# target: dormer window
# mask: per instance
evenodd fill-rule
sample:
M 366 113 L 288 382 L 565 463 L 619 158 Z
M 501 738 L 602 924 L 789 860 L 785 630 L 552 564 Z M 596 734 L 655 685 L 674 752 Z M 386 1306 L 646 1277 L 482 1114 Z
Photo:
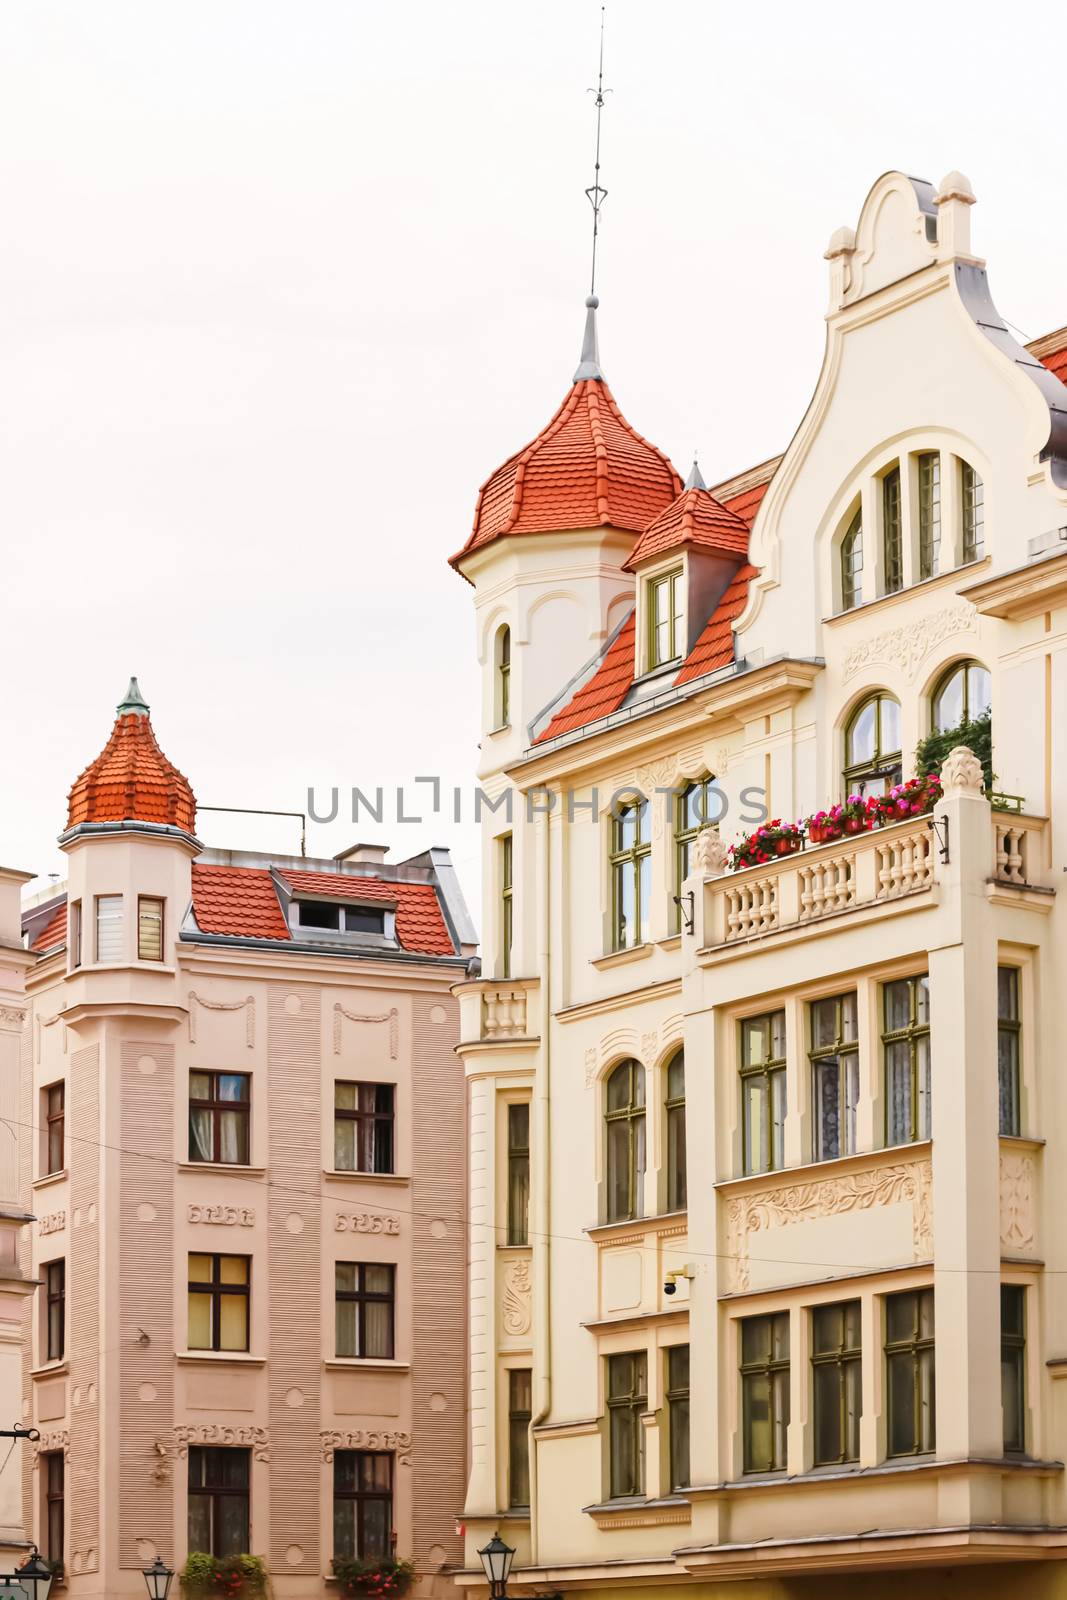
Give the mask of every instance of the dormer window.
M 678 568 L 650 579 L 647 586 L 648 608 L 648 670 L 653 670 L 662 665 L 680 658 L 683 644 L 683 593 L 682 570 Z
M 292 903 L 292 921 L 296 929 L 330 933 L 370 935 L 390 939 L 394 937 L 392 925 L 396 914 L 388 908 L 341 904 L 329 901 L 299 900 Z
M 842 609 L 849 610 L 861 605 L 863 601 L 863 544 L 862 511 L 858 508 L 842 540 L 840 551 L 841 575 Z

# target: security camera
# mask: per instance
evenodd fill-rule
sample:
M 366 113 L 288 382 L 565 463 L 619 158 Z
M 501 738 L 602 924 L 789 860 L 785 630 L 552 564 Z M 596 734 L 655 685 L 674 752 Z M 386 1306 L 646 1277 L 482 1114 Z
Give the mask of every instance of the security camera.
M 663 1286 L 663 1291 L 666 1296 L 674 1296 L 677 1292 L 677 1285 L 669 1274 Z
M 688 1281 L 692 1280 L 694 1273 L 691 1266 L 687 1265 L 673 1270 L 666 1273 L 663 1288 L 664 1295 L 673 1297 L 677 1292 L 677 1280 L 683 1278 Z

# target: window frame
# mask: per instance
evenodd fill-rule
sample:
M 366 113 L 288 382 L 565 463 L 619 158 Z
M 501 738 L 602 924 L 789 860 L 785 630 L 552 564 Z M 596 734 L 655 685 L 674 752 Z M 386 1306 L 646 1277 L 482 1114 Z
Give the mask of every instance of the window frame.
M 148 961 L 158 964 L 164 962 L 165 942 L 165 899 L 160 896 L 139 894 L 137 898 L 137 957 L 139 961 Z M 145 954 L 144 925 L 147 908 L 158 907 L 158 955 Z M 148 912 L 149 921 L 152 913 Z
M 96 965 L 116 965 L 121 964 L 125 955 L 124 896 L 120 893 L 97 894 L 94 898 L 94 960 Z M 117 956 L 105 958 L 100 955 L 102 923 L 117 924 L 119 951 Z M 117 904 L 118 912 L 102 914 L 102 908 L 105 902 Z
M 396 1359 L 396 1300 L 397 1272 L 395 1263 L 335 1260 L 334 1305 L 335 1358 L 377 1361 L 392 1361 Z M 370 1306 L 388 1306 L 388 1327 L 387 1350 L 371 1353 L 367 1351 L 367 1311 Z M 341 1305 L 355 1304 L 355 1340 L 357 1348 L 353 1351 L 341 1351 L 339 1312 Z M 366 1287 L 367 1268 L 389 1273 L 389 1288 L 385 1290 L 373 1290 Z M 340 1268 L 355 1268 L 355 1289 L 340 1288 L 338 1280 Z
M 970 463 L 960 458 L 961 561 L 962 565 L 982 559 L 985 553 L 984 518 L 984 479 Z
M 647 1167 L 647 1088 L 644 1065 L 634 1058 L 627 1058 L 616 1064 L 604 1081 L 605 1177 L 606 1200 L 605 1215 L 608 1222 L 632 1221 L 644 1216 L 644 1183 Z M 617 1185 L 613 1180 L 615 1171 L 613 1151 L 615 1147 L 611 1135 L 612 1125 L 625 1123 L 627 1130 L 626 1182 L 627 1209 L 615 1214 L 613 1200 Z M 610 1085 L 624 1071 L 629 1077 L 626 1103 L 613 1108 L 610 1105 Z
M 852 709 L 845 724 L 844 735 L 844 748 L 845 762 L 842 773 L 845 799 L 857 791 L 857 784 L 867 785 L 885 779 L 885 791 L 903 778 L 902 748 L 886 750 L 882 747 L 883 702 L 890 701 L 897 707 L 898 718 L 902 723 L 902 710 L 900 702 L 888 690 L 875 689 L 864 696 Z M 872 703 L 875 707 L 874 743 L 871 757 L 861 762 L 850 762 L 852 735 L 860 716 Z
M 833 995 L 816 997 L 809 1002 L 809 1060 L 811 1072 L 811 1099 L 813 1142 L 813 1160 L 818 1161 L 832 1160 L 856 1153 L 857 1143 L 856 1120 L 860 1093 L 859 1076 L 859 998 L 857 989 Z M 820 1067 L 833 1061 L 837 1064 L 837 1111 L 838 1149 L 830 1153 L 824 1148 L 820 1110 Z M 831 1004 L 835 1006 L 835 1038 L 831 1044 L 816 1044 L 815 1030 L 817 1008 Z M 851 1038 L 846 1038 L 843 1030 L 846 1002 L 851 999 L 854 1033 Z M 851 1057 L 854 1064 L 855 1102 L 850 1113 L 848 1094 L 849 1069 L 846 1060 Z M 844 1128 L 847 1137 L 840 1137 Z
M 41 1264 L 45 1275 L 45 1306 L 44 1327 L 45 1363 L 62 1362 L 66 1355 L 66 1257 L 58 1257 Z
M 191 1521 L 194 1499 L 208 1501 L 209 1549 L 206 1553 L 215 1555 L 217 1559 L 225 1559 L 228 1555 L 241 1553 L 251 1541 L 251 1451 L 248 1447 L 207 1445 L 190 1445 L 188 1456 L 187 1489 L 187 1535 L 189 1545 L 192 1549 L 192 1530 Z M 239 1542 L 239 1550 L 222 1552 L 216 1548 L 220 1543 L 221 1503 L 225 1500 L 234 1500 L 243 1503 L 245 1540 Z M 202 1484 L 193 1484 L 195 1465 L 220 1467 L 222 1451 L 244 1457 L 244 1485 L 224 1484 L 220 1476 Z
M 942 462 L 940 450 L 918 452 L 916 459 L 919 547 L 919 582 L 925 581 L 939 575 L 942 534 Z
M 765 1475 L 788 1471 L 788 1430 L 791 1418 L 790 1315 L 786 1309 L 738 1319 L 738 1342 L 743 1473 Z M 751 1431 L 753 1392 L 757 1380 L 766 1384 L 768 1397 L 768 1430 L 772 1448 L 769 1465 L 755 1461 Z M 757 1324 L 768 1324 L 768 1356 L 755 1360 L 745 1360 L 745 1330 Z M 785 1328 L 785 1356 L 774 1354 L 776 1338 Z
M 664 1397 L 667 1413 L 668 1444 L 667 1449 L 668 1479 L 668 1492 L 690 1488 L 691 1468 L 690 1431 L 690 1345 L 686 1343 L 667 1347 L 665 1351 Z M 680 1370 L 684 1352 L 684 1375 Z
M 648 934 L 651 893 L 651 839 L 649 802 L 642 795 L 618 804 L 611 815 L 609 861 L 612 890 L 612 948 L 615 952 L 635 948 L 648 942 Z M 622 886 L 627 872 L 632 873 L 633 905 L 634 909 L 632 930 L 627 930 L 622 909 L 624 901 Z M 634 815 L 632 844 L 625 844 L 624 824 L 631 811 Z M 646 890 L 641 883 L 646 877 L 649 906 L 645 904 Z M 628 931 L 637 937 L 627 938 Z
M 361 1560 L 392 1555 L 395 1551 L 396 1540 L 395 1519 L 395 1457 L 393 1452 L 339 1449 L 334 1452 L 332 1487 L 332 1538 L 334 1559 L 354 1559 Z M 367 1550 L 365 1534 L 365 1509 L 371 1502 L 384 1504 L 387 1509 L 388 1532 L 385 1551 Z M 387 1462 L 388 1489 L 360 1487 L 360 1467 L 363 1457 Z M 339 1549 L 337 1536 L 339 1505 L 354 1505 L 353 1532 L 353 1550 L 350 1556 Z M 353 1475 L 356 1485 L 354 1489 L 339 1489 L 338 1482 L 342 1467 L 348 1464 L 348 1458 L 355 1458 Z
M 606 1358 L 605 1404 L 607 1416 L 608 1476 L 609 1500 L 631 1499 L 645 1494 L 645 1462 L 643 1416 L 647 1410 L 648 1398 L 647 1350 L 611 1353 Z M 632 1466 L 632 1475 L 625 1483 L 617 1470 L 622 1464 L 623 1445 L 627 1446 Z M 629 1363 L 630 1383 L 626 1386 L 616 1382 L 616 1374 L 625 1375 Z
M 47 1561 L 63 1565 L 65 1561 L 66 1501 L 66 1464 L 64 1450 L 60 1449 L 42 1452 L 40 1457 L 44 1470 L 42 1474 L 43 1498 L 42 1512 L 44 1555 Z
M 713 775 L 706 773 L 703 777 L 691 780 L 678 790 L 674 798 L 673 858 L 674 862 L 674 895 L 680 898 L 684 881 L 689 874 L 689 850 L 702 828 L 711 824 L 712 819 L 709 813 L 709 803 L 717 781 Z M 681 929 L 681 910 L 676 898 L 671 905 L 671 928 L 676 932 Z M 698 820 L 694 823 L 688 822 L 689 798 L 695 794 L 699 794 Z
M 944 734 L 961 725 L 984 715 L 992 708 L 992 676 L 988 668 L 976 658 L 964 658 L 951 663 L 941 674 L 935 683 L 930 696 L 929 724 L 931 733 Z M 941 727 L 938 718 L 939 702 L 953 680 L 958 674 L 962 674 L 961 711 L 958 719 Z M 980 711 L 972 711 L 970 678 L 973 668 L 982 671 L 990 682 L 989 706 Z
M 899 1459 L 932 1454 L 936 1449 L 936 1311 L 933 1285 L 885 1296 L 885 1329 L 884 1334 L 886 1449 L 887 1459 Z M 892 1357 L 904 1357 L 910 1363 L 912 1391 L 912 1431 L 915 1442 L 912 1448 L 892 1448 L 894 1375 L 904 1363 L 893 1363 Z M 908 1299 L 914 1300 L 913 1333 L 909 1339 L 891 1340 L 889 1334 L 889 1305 Z M 923 1371 L 929 1372 L 929 1438 L 925 1440 L 923 1432 Z M 931 1307 L 930 1334 L 921 1334 L 923 1301 Z
M 882 510 L 883 594 L 888 595 L 899 593 L 904 587 L 903 517 L 901 465 L 899 461 L 882 476 Z
M 510 726 L 511 716 L 511 631 L 509 626 L 505 624 L 497 631 L 496 658 L 496 700 L 497 728 L 502 729 Z
M 1021 971 L 1017 966 L 998 962 L 997 1003 L 998 1128 L 1000 1137 L 1021 1137 L 1022 1024 L 1020 1003 Z M 1012 1045 L 1009 1064 L 1011 1107 L 1011 1126 L 1005 1126 L 1005 1079 L 1002 1047 L 1009 1039 Z M 1010 976 L 1011 1008 L 1013 1015 L 1005 1015 L 1001 1008 L 1001 975 Z
M 70 902 L 68 914 L 69 929 L 68 936 L 71 970 L 78 970 L 83 964 L 83 933 L 82 902 L 80 898 Z
M 842 537 L 839 548 L 839 575 L 841 590 L 841 610 L 846 613 L 863 605 L 863 578 L 864 562 L 863 539 L 863 509 L 861 504 L 854 512 Z
M 52 1176 L 65 1170 L 66 1143 L 65 1130 L 65 1080 L 61 1079 L 44 1086 L 41 1091 L 44 1110 L 45 1133 L 44 1144 L 44 1176 Z M 58 1109 L 55 1108 L 55 1097 L 58 1092 Z M 54 1152 L 58 1143 L 58 1158 Z
M 682 602 L 684 598 L 683 570 L 680 566 L 647 578 L 645 590 L 647 613 L 646 645 L 647 649 L 647 670 L 651 672 L 681 659 L 684 629 Z M 664 624 L 667 630 L 666 653 L 660 655 L 657 642 L 657 634 L 660 625 L 657 621 L 657 598 L 660 593 L 666 593 L 667 615 Z
M 512 977 L 511 964 L 514 924 L 513 876 L 514 866 L 513 833 L 509 832 L 500 836 L 499 843 L 500 899 L 500 956 L 501 978 L 508 979 Z
M 929 1016 L 929 975 L 927 971 L 891 979 L 882 983 L 882 1021 L 881 1042 L 884 1104 L 884 1132 L 885 1148 L 894 1148 L 925 1141 L 931 1137 L 932 1095 L 932 1040 Z M 894 1044 L 907 1044 L 909 1048 L 910 1100 L 909 1123 L 912 1135 L 904 1139 L 891 1138 L 892 1096 L 890 1092 L 888 1050 Z M 904 1027 L 892 1029 L 888 1026 L 889 991 L 899 984 L 907 984 L 909 989 L 909 1021 Z M 927 1086 L 926 1091 L 926 1109 L 927 1127 L 923 1128 L 920 1115 L 922 1107 L 920 1053 L 920 1045 L 924 1038 L 927 1042 L 926 1057 Z M 917 1021 L 919 1010 L 917 999 L 923 979 L 926 985 L 927 1007 L 927 1022 Z
M 195 1250 L 188 1252 L 187 1267 L 187 1346 L 190 1351 L 203 1350 L 219 1353 L 246 1353 L 250 1352 L 252 1259 L 250 1255 L 226 1251 L 217 1252 Z M 244 1343 L 239 1345 L 222 1345 L 222 1315 L 224 1298 L 238 1299 L 244 1305 Z M 191 1341 L 192 1321 L 192 1298 L 194 1294 L 208 1298 L 211 1343 L 207 1345 L 193 1345 Z M 243 1283 L 222 1281 L 222 1264 L 224 1260 L 243 1262 L 245 1267 L 245 1279 Z M 191 1278 L 193 1257 L 204 1257 L 211 1262 L 211 1277 L 205 1280 Z
M 680 1047 L 673 1052 L 664 1067 L 664 1107 L 666 1206 L 668 1212 L 687 1210 L 686 1098 L 684 1048 Z M 681 1089 L 672 1093 L 671 1076 L 677 1066 L 681 1072 Z
M 1025 1285 L 1002 1283 L 1000 1288 L 1001 1395 L 1003 1419 L 1003 1447 L 1005 1455 L 1025 1455 L 1027 1448 L 1027 1399 L 1026 1366 L 1027 1290 Z M 1015 1374 L 1015 1395 L 1017 1407 L 1014 1418 L 1010 1419 L 1007 1398 L 1006 1367 L 1010 1364 Z M 1005 1309 L 1006 1295 L 1012 1297 L 1018 1304 L 1018 1328 L 1006 1328 Z
M 530 1128 L 530 1100 L 509 1101 L 506 1106 L 507 1182 L 506 1226 L 506 1244 L 511 1247 L 526 1247 L 529 1243 Z M 515 1113 L 522 1113 L 525 1121 L 524 1137 L 520 1138 L 521 1130 L 514 1126 L 520 1120 Z
M 860 1298 L 843 1301 L 811 1306 L 810 1356 L 812 1372 L 812 1460 L 815 1467 L 843 1465 L 859 1461 L 860 1421 L 862 1414 L 862 1315 Z M 837 1375 L 838 1452 L 831 1456 L 820 1455 L 820 1383 L 817 1378 L 817 1370 L 834 1369 Z M 836 1345 L 819 1348 L 818 1324 L 833 1312 L 840 1316 L 841 1331 Z M 853 1412 L 850 1408 L 850 1381 L 853 1377 L 858 1387 L 858 1405 Z M 849 1340 L 849 1312 L 855 1315 L 855 1343 Z
M 508 1400 L 508 1450 L 507 1505 L 510 1510 L 524 1510 L 530 1507 L 529 1429 L 532 1418 L 532 1368 L 507 1368 Z M 517 1393 L 525 1383 L 525 1395 Z M 525 1489 L 525 1498 L 520 1492 Z
M 777 1007 L 772 1010 L 744 1017 L 739 1020 L 738 1048 L 739 1052 L 738 1076 L 741 1101 L 741 1173 L 746 1176 L 783 1170 L 785 1165 L 784 1143 L 788 1081 L 788 1041 L 785 1008 Z M 777 1016 L 781 1018 L 783 1056 L 766 1055 L 760 1063 L 748 1064 L 745 1045 L 747 1030 L 758 1024 L 765 1024 L 769 1048 L 774 1032 L 774 1020 Z M 764 1113 L 760 1123 L 761 1139 L 760 1165 L 749 1165 L 750 1135 L 750 1117 L 748 1084 L 758 1079 L 765 1080 L 761 1097 Z M 782 1108 L 780 1141 L 775 1138 L 775 1100 L 777 1081 L 781 1078 Z
M 396 1083 L 364 1080 L 334 1079 L 334 1123 L 333 1170 L 339 1172 L 353 1172 L 371 1176 L 395 1175 L 397 1152 L 397 1087 Z M 354 1146 L 356 1165 L 350 1168 L 337 1166 L 337 1123 L 355 1123 Z M 379 1110 L 376 1105 L 368 1107 L 360 1104 L 363 1090 L 371 1091 L 376 1099 L 378 1092 L 384 1089 L 391 1091 L 389 1111 Z M 388 1127 L 389 1136 L 388 1166 L 378 1166 L 378 1126 Z M 337 1106 L 337 1091 L 342 1086 L 354 1088 L 356 1104 L 352 1107 Z M 366 1153 L 365 1142 L 369 1135 L 369 1148 L 375 1165 L 368 1167 L 357 1164 Z
M 210 1069 L 190 1068 L 188 1100 L 189 1136 L 188 1162 L 203 1166 L 217 1165 L 246 1166 L 251 1165 L 251 1103 L 252 1073 Z M 237 1116 L 243 1125 L 244 1160 L 226 1161 L 222 1154 L 222 1113 Z M 193 1120 L 194 1111 L 209 1112 L 211 1120 L 212 1156 L 206 1160 L 194 1153 Z M 222 1100 L 219 1095 L 219 1083 L 222 1078 L 244 1079 L 246 1094 L 244 1100 Z M 209 1077 L 212 1081 L 212 1099 L 193 1095 L 193 1077 Z

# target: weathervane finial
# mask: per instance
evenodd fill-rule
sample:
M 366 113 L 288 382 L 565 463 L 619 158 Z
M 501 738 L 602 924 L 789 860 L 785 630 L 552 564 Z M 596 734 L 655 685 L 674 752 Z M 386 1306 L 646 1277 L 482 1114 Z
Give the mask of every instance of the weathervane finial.
M 596 254 L 600 208 L 607 197 L 607 190 L 601 186 L 599 177 L 600 171 L 601 117 L 605 101 L 605 94 L 613 91 L 603 88 L 603 63 L 605 7 L 601 7 L 601 19 L 598 80 L 596 89 L 587 91 L 595 95 L 596 119 L 594 182 L 585 192 L 593 208 L 593 228 L 590 297 L 595 296 Z

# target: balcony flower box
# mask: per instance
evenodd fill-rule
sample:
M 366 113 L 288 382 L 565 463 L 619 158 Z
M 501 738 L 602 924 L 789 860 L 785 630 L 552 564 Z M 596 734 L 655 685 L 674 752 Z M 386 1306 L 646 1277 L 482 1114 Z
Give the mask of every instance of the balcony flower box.
M 388 1558 L 358 1560 L 335 1558 L 332 1565 L 340 1594 L 346 1596 L 361 1597 L 365 1600 L 400 1600 L 412 1587 L 415 1577 L 414 1564 L 408 1560 Z
M 776 858 L 789 855 L 802 848 L 804 840 L 803 830 L 799 824 L 782 823 L 779 818 L 769 823 L 762 825 L 751 834 L 744 837 L 728 849 L 728 864 L 733 871 L 759 864 L 764 864 Z
M 182 1593 L 186 1600 L 255 1600 L 261 1600 L 268 1595 L 267 1571 L 262 1558 L 247 1554 L 219 1558 L 204 1552 L 190 1552 L 179 1576 Z

